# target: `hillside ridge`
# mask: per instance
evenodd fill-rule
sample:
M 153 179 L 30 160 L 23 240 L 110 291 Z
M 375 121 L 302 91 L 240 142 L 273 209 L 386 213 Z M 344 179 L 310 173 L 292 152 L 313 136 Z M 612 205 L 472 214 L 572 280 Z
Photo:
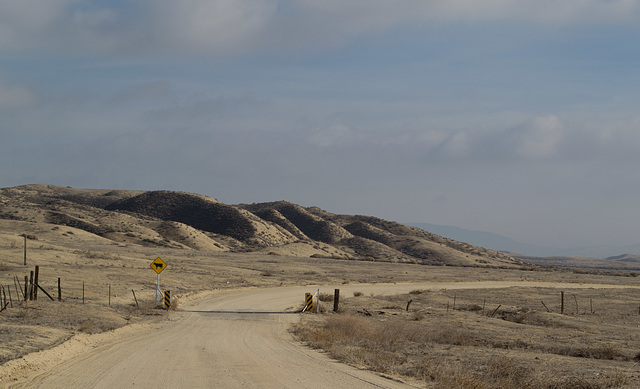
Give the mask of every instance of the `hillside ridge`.
M 136 244 L 194 250 L 256 252 L 267 252 L 271 254 L 338 258 L 343 259 L 415 263 L 435 265 L 510 267 L 523 265 L 519 260 L 505 254 L 439 236 L 418 228 L 370 216 L 334 214 L 316 207 L 305 207 L 286 201 L 228 205 L 208 196 L 176 191 L 140 191 L 105 189 L 79 189 L 49 185 L 24 185 L 16 187 L 0 189 L 0 219 L 46 224 L 82 230 L 120 244 Z

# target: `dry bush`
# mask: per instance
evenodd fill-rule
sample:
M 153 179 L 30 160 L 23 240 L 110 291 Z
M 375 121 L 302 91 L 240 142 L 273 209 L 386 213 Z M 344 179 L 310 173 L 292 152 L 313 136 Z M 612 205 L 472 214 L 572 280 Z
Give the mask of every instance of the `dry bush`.
M 91 334 L 92 333 L 94 333 L 94 324 L 90 320 L 86 320 L 82 322 L 81 322 L 78 327 L 77 329 L 78 331 Z
M 483 307 L 479 306 L 481 305 L 473 304 L 470 304 L 466 305 L 460 305 L 456 310 L 463 311 L 478 312 L 483 310 Z
M 412 313 L 412 320 L 416 321 L 420 321 L 424 319 L 425 317 L 425 316 L 424 312 L 420 311 L 416 311 Z
M 608 360 L 617 360 L 626 361 L 631 359 L 615 348 L 611 346 L 593 347 L 577 347 L 568 346 L 564 347 L 559 347 L 549 348 L 547 351 L 555 354 L 581 358 Z
M 417 295 L 425 293 L 427 291 L 424 289 L 417 289 L 410 291 L 409 294 L 413 294 Z
M 353 296 L 356 297 L 363 296 L 363 292 L 355 291 L 354 293 L 353 291 Z
M 3 263 L 0 263 L 0 271 L 7 271 L 11 270 L 11 267 L 7 264 Z
M 180 301 L 179 298 L 173 295 L 172 294 L 171 301 L 171 305 L 169 309 L 172 310 L 176 310 L 179 306 Z
M 334 295 L 329 293 L 319 293 L 318 297 L 320 301 L 327 302 L 333 302 L 334 298 Z

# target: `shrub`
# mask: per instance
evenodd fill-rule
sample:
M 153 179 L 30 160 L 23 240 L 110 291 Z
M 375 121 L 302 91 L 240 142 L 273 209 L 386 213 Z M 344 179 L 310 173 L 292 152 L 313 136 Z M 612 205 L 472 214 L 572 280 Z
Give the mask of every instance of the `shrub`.
M 329 293 L 320 293 L 318 296 L 319 300 L 325 302 L 332 302 L 334 299 L 334 295 Z

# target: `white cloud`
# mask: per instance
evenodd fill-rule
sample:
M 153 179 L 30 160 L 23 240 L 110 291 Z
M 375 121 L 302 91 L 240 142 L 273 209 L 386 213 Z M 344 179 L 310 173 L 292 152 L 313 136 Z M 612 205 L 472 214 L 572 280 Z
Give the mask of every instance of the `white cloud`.
M 0 48 L 9 49 L 30 49 L 47 47 L 55 38 L 63 38 L 58 30 L 59 24 L 70 17 L 66 12 L 66 8 L 78 0 L 23 0 L 19 1 L 7 0 L 0 0 Z
M 447 140 L 445 144 L 445 149 L 449 156 L 456 157 L 467 157 L 474 147 L 474 140 L 468 132 L 464 131 L 461 131 L 456 133 Z
M 440 0 L 428 3 L 423 8 L 423 17 L 430 13 L 435 19 L 480 21 L 511 20 L 518 20 L 545 23 L 612 23 L 637 21 L 638 13 L 640 6 L 637 1 L 629 0 L 565 0 L 561 1 L 549 0 L 487 0 L 483 1 L 469 0 Z
M 550 155 L 555 151 L 558 144 L 561 140 L 563 136 L 563 127 L 558 117 L 553 115 L 545 117 L 536 117 L 526 130 L 521 139 L 518 151 L 523 157 L 545 157 Z
M 231 54 L 278 48 L 287 50 L 303 47 L 319 47 L 344 44 L 356 37 L 384 31 L 402 25 L 427 23 L 517 21 L 527 21 L 536 23 L 635 23 L 639 21 L 640 3 L 632 0 L 565 0 L 560 2 L 549 0 L 399 0 L 391 2 L 384 0 L 185 0 L 143 0 L 123 6 L 121 2 L 104 2 L 99 6 L 92 6 L 78 0 L 0 0 L 0 49 L 34 49 L 41 48 L 91 51 L 126 54 L 190 52 L 200 53 Z
M 149 38 L 152 44 L 179 50 L 232 53 L 244 51 L 248 48 L 253 47 L 255 41 L 260 39 L 270 22 L 277 18 L 276 14 L 278 2 L 261 0 L 219 0 L 215 1 L 199 0 L 176 1 L 170 0 L 156 1 L 149 0 L 142 2 L 147 9 L 149 20 Z
M 342 145 L 358 139 L 363 139 L 351 129 L 347 126 L 340 124 L 332 125 L 326 128 L 316 130 L 311 136 L 307 139 L 309 143 L 322 147 L 326 147 L 336 145 Z

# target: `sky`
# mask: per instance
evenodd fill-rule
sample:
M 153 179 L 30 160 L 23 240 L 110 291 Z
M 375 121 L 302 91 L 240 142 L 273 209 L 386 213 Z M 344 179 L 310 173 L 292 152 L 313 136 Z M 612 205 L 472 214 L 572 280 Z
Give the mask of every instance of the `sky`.
M 640 0 L 207 0 L 0 0 L 0 187 L 39 184 L 108 189 L 176 190 L 207 195 L 229 204 L 285 200 L 337 213 L 369 215 L 405 223 L 426 222 L 496 233 L 528 243 L 555 247 L 640 244 L 640 36 Z

